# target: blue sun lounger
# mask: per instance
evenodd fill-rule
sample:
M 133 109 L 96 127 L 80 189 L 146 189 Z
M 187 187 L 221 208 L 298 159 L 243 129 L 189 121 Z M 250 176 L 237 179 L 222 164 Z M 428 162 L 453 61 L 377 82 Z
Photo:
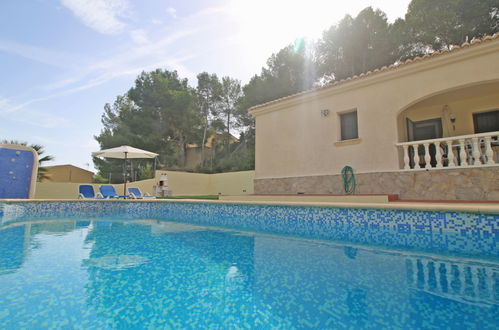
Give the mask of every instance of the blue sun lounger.
M 128 190 L 129 193 L 131 198 L 138 199 L 152 199 L 156 198 L 154 196 L 150 196 L 148 193 L 142 194 L 141 190 L 138 188 L 133 187 L 129 187 Z
M 114 186 L 110 185 L 101 185 L 99 188 L 102 197 L 107 199 L 110 198 L 123 198 L 130 197 L 127 195 L 119 195 L 117 194 L 115 189 Z
M 95 194 L 94 189 L 92 185 L 80 185 L 79 188 L 79 199 L 103 199 L 102 195 L 99 193 Z

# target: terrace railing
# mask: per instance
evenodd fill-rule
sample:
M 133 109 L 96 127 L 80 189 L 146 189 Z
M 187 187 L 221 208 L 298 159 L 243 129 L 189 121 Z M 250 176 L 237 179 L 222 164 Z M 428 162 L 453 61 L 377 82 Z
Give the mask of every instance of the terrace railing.
M 399 143 L 395 144 L 403 150 L 404 170 L 432 169 L 462 167 L 475 167 L 499 165 L 499 131 L 494 132 L 449 137 L 427 140 L 423 140 Z

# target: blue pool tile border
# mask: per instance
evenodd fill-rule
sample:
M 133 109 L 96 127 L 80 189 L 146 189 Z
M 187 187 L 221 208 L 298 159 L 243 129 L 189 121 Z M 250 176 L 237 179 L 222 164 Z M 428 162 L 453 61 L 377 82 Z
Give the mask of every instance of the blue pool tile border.
M 151 219 L 175 221 L 201 225 L 218 226 L 226 228 L 302 237 L 307 238 L 344 241 L 354 243 L 438 252 L 446 252 L 470 255 L 499 257 L 499 214 L 489 214 L 461 212 L 413 210 L 350 208 L 245 204 L 189 202 L 125 202 L 58 201 L 56 202 L 10 202 L 0 203 L 0 219 L 2 225 L 22 221 L 37 219 L 64 218 L 81 218 L 96 219 L 100 218 L 129 219 Z

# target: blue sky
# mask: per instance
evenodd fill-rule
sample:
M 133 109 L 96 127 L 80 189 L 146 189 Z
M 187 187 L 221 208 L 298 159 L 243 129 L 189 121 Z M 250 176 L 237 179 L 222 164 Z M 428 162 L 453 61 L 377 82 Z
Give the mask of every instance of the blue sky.
M 179 71 L 180 76 L 187 78 L 192 86 L 196 85 L 196 74 L 205 71 L 230 76 L 246 83 L 252 75 L 258 74 L 270 55 L 300 37 L 319 38 L 323 30 L 335 23 L 348 13 L 354 16 L 367 5 L 386 11 L 390 22 L 404 15 L 410 0 L 352 0 L 348 1 L 324 0 L 291 1 L 287 0 L 197 0 L 193 1 L 157 0 L 1 0 L 0 5 L 0 139 L 13 139 L 45 145 L 46 153 L 54 156 L 56 160 L 46 165 L 69 164 L 94 170 L 90 154 L 100 148 L 94 138 L 102 128 L 100 121 L 104 104 L 109 103 L 129 89 L 140 72 L 160 68 Z

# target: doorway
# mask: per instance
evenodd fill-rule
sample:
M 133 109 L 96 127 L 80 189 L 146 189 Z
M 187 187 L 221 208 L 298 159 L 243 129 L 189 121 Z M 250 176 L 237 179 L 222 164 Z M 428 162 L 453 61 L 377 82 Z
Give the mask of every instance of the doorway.
M 420 121 L 412 121 L 407 117 L 407 123 L 408 141 L 413 141 L 428 140 L 433 139 L 442 138 L 443 131 L 442 126 L 442 122 L 441 118 L 438 118 Z M 434 143 L 429 145 L 429 152 L 431 160 L 430 165 L 431 167 L 435 167 L 437 162 L 435 157 L 436 151 L 436 147 Z M 424 158 L 425 151 L 423 145 L 419 145 L 418 148 L 419 164 L 423 167 L 427 167 Z M 414 168 L 416 164 L 415 165 L 413 161 L 414 149 L 410 150 L 411 168 Z
M 420 121 L 412 121 L 407 117 L 408 141 L 415 141 L 442 138 L 442 122 L 441 118 L 438 118 Z

